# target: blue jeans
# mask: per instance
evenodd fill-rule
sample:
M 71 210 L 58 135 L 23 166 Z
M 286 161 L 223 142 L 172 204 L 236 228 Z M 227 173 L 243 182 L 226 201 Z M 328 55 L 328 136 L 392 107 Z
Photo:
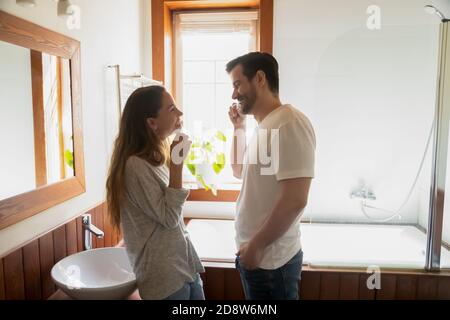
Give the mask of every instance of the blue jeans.
M 247 270 L 242 266 L 240 264 L 239 257 L 236 257 L 236 269 L 239 271 L 246 299 L 249 300 L 298 300 L 299 296 L 299 284 L 301 276 L 301 272 L 303 256 L 303 252 L 300 250 L 292 259 L 278 269 L 270 270 L 263 269 Z
M 197 273 L 195 280 L 192 282 L 186 282 L 181 289 L 164 299 L 165 300 L 205 300 L 205 298 L 203 290 L 203 283 L 199 274 Z

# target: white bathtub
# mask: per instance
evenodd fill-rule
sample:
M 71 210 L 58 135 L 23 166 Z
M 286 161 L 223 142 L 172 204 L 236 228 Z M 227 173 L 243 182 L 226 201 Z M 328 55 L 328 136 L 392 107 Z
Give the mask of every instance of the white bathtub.
M 315 267 L 365 267 L 375 265 L 384 268 L 407 268 L 420 269 L 424 267 L 425 261 L 426 235 L 414 226 L 374 225 L 308 223 L 302 223 L 301 227 L 304 258 L 303 263 Z M 233 262 L 236 250 L 234 239 L 235 232 L 234 227 L 234 221 L 193 219 L 189 222 L 187 229 L 198 253 L 202 260 L 209 261 Z M 442 246 L 441 263 L 441 268 L 450 268 L 450 252 Z

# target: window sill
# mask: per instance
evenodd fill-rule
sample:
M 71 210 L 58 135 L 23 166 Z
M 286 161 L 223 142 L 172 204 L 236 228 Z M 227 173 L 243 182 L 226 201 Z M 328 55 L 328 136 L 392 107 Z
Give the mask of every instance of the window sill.
M 235 202 L 213 201 L 186 201 L 183 212 L 183 217 L 186 219 L 211 219 L 230 220 L 234 220 L 235 216 Z
M 234 183 L 224 184 L 220 185 L 220 189 L 217 192 L 216 197 L 211 190 L 205 191 L 207 190 L 198 188 L 197 183 L 193 182 L 187 182 L 183 184 L 183 187 L 190 190 L 190 194 L 187 200 L 190 201 L 200 201 L 223 202 L 236 202 L 240 192 L 241 187 L 241 183 Z

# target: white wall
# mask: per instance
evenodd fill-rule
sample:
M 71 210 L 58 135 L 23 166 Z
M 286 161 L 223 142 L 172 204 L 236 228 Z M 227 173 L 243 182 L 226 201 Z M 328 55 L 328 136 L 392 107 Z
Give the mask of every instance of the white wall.
M 0 42 L 0 94 L 0 149 L 5 156 L 0 156 L 0 175 L 2 183 L 0 185 L 0 200 L 5 199 L 17 194 L 32 190 L 36 187 L 35 170 L 34 139 L 31 70 L 30 50 L 4 42 Z
M 316 177 L 313 183 L 309 204 L 305 217 L 315 221 L 326 220 L 367 222 L 360 209 L 358 201 L 350 199 L 349 193 L 362 181 L 375 192 L 377 199 L 372 205 L 395 211 L 403 202 L 416 174 L 432 121 L 435 97 L 438 29 L 438 20 L 424 12 L 423 7 L 429 1 L 415 0 L 382 0 L 375 3 L 381 8 L 381 30 L 370 30 L 365 26 L 369 15 L 365 12 L 374 1 L 358 0 L 346 0 L 336 1 L 276 0 L 274 23 L 274 53 L 280 64 L 281 95 L 284 101 L 292 103 L 309 116 L 315 128 L 317 139 Z M 419 200 L 416 191 L 401 213 L 402 219 L 391 222 L 417 223 Z M 376 218 L 384 218 L 390 214 L 368 211 Z
M 149 45 L 144 42 L 150 41 L 149 32 L 144 32 L 144 26 L 150 24 L 149 10 L 150 0 L 77 0 L 71 1 L 81 8 L 81 30 L 68 30 L 65 19 L 56 16 L 56 3 L 52 1 L 37 1 L 36 8 L 24 8 L 16 5 L 15 0 L 1 0 L 0 9 L 55 31 L 73 37 L 81 42 L 81 64 L 84 146 L 86 182 L 87 191 L 80 196 L 0 231 L 0 256 L 5 254 L 50 230 L 55 228 L 104 201 L 105 195 L 104 187 L 108 161 L 107 148 L 107 136 L 110 135 L 107 117 L 110 108 L 114 107 L 107 104 L 108 98 L 105 93 L 111 88 L 106 86 L 106 66 L 110 64 L 120 64 L 123 73 L 151 73 Z

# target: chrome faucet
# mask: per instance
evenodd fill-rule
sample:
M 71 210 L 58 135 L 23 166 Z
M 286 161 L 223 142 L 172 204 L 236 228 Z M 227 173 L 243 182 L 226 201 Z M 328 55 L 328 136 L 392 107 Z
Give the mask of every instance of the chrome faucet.
M 82 216 L 82 223 L 84 234 L 84 250 L 88 250 L 92 249 L 92 234 L 94 234 L 97 238 L 102 239 L 104 236 L 104 232 L 94 225 L 92 223 L 92 218 L 91 214 L 85 214 L 83 215 Z
M 362 187 L 359 189 L 353 190 L 350 195 L 350 198 L 357 198 L 365 200 L 367 199 L 370 200 L 376 200 L 376 197 L 374 193 L 370 190 L 365 188 L 366 187 Z

